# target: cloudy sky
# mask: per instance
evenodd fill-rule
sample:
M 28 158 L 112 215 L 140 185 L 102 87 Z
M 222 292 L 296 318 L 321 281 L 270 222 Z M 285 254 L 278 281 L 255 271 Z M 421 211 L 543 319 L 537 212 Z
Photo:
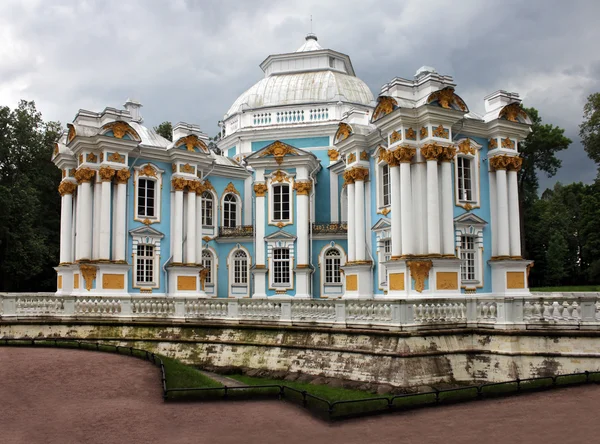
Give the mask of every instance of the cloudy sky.
M 34 100 L 46 119 L 70 122 L 79 108 L 101 111 L 106 106 L 120 107 L 128 96 L 143 102 L 145 123 L 150 126 L 165 120 L 199 123 L 210 136 L 216 134 L 217 124 L 236 97 L 262 77 L 258 64 L 269 54 L 295 51 L 310 28 L 309 15 L 313 15 L 313 28 L 321 45 L 350 55 L 356 72 L 377 94 L 381 85 L 395 76 L 411 78 L 419 67 L 426 64 L 454 77 L 458 92 L 475 112 L 483 111 L 483 96 L 501 88 L 520 93 L 525 105 L 538 108 L 544 120 L 563 127 L 574 144 L 560 156 L 564 165 L 554 180 L 541 179 L 543 187 L 555 182 L 593 181 L 597 167 L 587 159 L 577 135 L 587 94 L 600 91 L 600 25 L 600 2 L 596 0 L 462 0 L 456 1 L 426 0 L 304 0 L 300 2 L 209 0 L 1 0 L 0 5 L 0 105 L 15 106 L 19 99 Z

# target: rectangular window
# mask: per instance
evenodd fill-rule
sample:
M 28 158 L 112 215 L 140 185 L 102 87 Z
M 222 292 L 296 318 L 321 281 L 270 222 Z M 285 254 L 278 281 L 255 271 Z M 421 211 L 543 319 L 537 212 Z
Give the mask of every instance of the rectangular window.
M 150 245 L 137 245 L 136 272 L 136 281 L 138 285 L 143 284 L 149 284 L 154 282 L 154 246 Z
M 208 192 L 204 192 L 201 197 L 202 211 L 202 225 L 208 227 L 213 227 L 213 198 L 212 194 Z
M 153 180 L 141 178 L 138 181 L 138 216 L 143 217 L 155 217 L 155 192 L 156 182 Z
M 340 269 L 341 261 L 341 256 L 338 250 L 332 249 L 326 253 L 325 258 L 325 284 L 341 284 L 341 273 Z
M 273 250 L 273 283 L 276 285 L 290 285 L 290 255 L 288 249 L 281 248 L 277 248 Z
M 390 205 L 391 194 L 390 177 L 390 170 L 388 165 L 384 165 L 382 168 L 382 202 L 384 207 Z
M 392 240 L 388 239 L 384 241 L 384 261 L 390 261 L 391 259 L 391 241 Z
M 203 253 L 203 259 L 202 264 L 204 268 L 204 269 L 208 270 L 206 275 L 205 276 L 205 284 L 212 284 L 212 258 L 210 254 L 209 254 L 204 255 Z
M 234 257 L 234 284 L 247 284 L 248 279 L 247 257 L 244 251 L 239 250 Z
M 457 179 L 458 185 L 459 201 L 473 201 L 472 170 L 471 159 L 464 158 L 459 156 L 457 159 L 458 171 L 458 177 Z
M 290 200 L 289 185 L 273 185 L 273 221 L 290 221 Z
M 475 271 L 476 263 L 476 259 L 475 238 L 472 236 L 461 236 L 461 277 L 463 281 L 472 281 L 476 280 L 476 275 Z

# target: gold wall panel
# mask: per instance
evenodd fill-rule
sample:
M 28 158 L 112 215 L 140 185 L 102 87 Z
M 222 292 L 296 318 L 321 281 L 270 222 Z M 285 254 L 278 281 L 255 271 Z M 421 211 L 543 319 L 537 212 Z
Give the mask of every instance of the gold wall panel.
M 102 281 L 102 289 L 124 289 L 124 274 L 103 274 Z
M 57 278 L 57 289 L 62 289 L 62 275 L 59 275 Z
M 458 272 L 436 272 L 436 290 L 458 290 Z
M 389 287 L 390 291 L 404 291 L 405 289 L 405 281 L 404 274 L 403 272 L 401 273 L 390 273 L 389 276 Z
M 79 289 L 79 282 L 80 280 L 79 273 L 74 273 L 73 278 L 73 289 Z
M 507 282 L 507 289 L 525 289 L 525 272 L 506 272 Z
M 196 291 L 197 289 L 197 278 L 194 276 L 178 276 L 177 279 L 177 290 L 182 291 Z
M 346 278 L 346 290 L 349 291 L 357 291 L 358 287 L 358 282 L 357 275 L 348 275 Z

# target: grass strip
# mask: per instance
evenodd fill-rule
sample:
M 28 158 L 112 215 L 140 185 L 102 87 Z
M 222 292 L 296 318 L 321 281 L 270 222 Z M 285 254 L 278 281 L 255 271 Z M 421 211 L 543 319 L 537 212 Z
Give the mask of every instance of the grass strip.
M 537 292 L 596 292 L 600 291 L 600 286 L 596 285 L 587 285 L 585 286 L 568 286 L 546 287 L 538 287 L 530 288 L 530 291 Z

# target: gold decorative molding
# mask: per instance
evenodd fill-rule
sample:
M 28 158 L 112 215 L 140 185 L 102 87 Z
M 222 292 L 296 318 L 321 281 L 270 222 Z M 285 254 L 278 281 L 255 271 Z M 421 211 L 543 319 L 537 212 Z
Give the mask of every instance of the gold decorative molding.
M 505 170 L 507 169 L 519 171 L 521 167 L 522 163 L 522 158 L 515 156 L 502 155 L 498 155 L 489 159 L 490 165 L 496 170 Z
M 439 126 L 433 129 L 433 136 L 435 137 L 447 139 L 449 138 L 449 130 L 445 128 L 440 124 Z
M 358 289 L 358 276 L 356 275 L 346 275 L 346 290 L 349 291 L 357 291 Z
M 374 121 L 389 114 L 394 111 L 394 107 L 397 106 L 397 101 L 393 97 L 385 96 L 380 96 L 378 99 L 378 103 L 373 113 L 372 120 Z
M 501 147 L 507 149 L 515 149 L 515 142 L 508 137 L 507 137 L 501 140 Z
M 54 145 L 53 156 L 54 156 L 58 155 L 59 151 L 59 147 L 58 143 L 55 143 Z
M 392 291 L 404 291 L 405 289 L 405 283 L 404 274 L 405 273 L 402 272 L 398 273 L 390 273 L 389 276 L 389 290 Z
M 261 153 L 260 157 L 264 157 L 268 155 L 273 155 L 278 165 L 282 165 L 285 155 L 297 155 L 298 153 L 294 148 L 280 141 L 275 141 L 270 145 Z
M 411 127 L 405 130 L 405 138 L 408 140 L 412 141 L 416 141 L 416 134 L 415 130 Z
M 346 171 L 344 171 L 343 176 L 345 184 L 353 184 L 354 182 L 354 177 L 351 169 Z
M 186 146 L 187 151 L 194 152 L 194 148 L 198 148 L 201 151 L 208 152 L 207 146 L 203 141 L 199 139 L 197 135 L 192 134 L 187 136 L 182 137 L 176 142 L 175 146 L 178 147 L 182 145 Z
M 230 182 L 226 187 L 224 190 L 224 193 L 233 193 L 238 195 L 239 197 L 240 195 L 240 194 L 238 190 L 237 190 L 232 182 Z
M 420 151 L 423 156 L 428 161 L 436 160 L 437 161 L 441 154 L 443 150 L 442 146 L 436 144 L 436 143 L 432 143 L 426 145 L 422 147 Z
M 290 182 L 290 178 L 282 171 L 281 170 L 277 170 L 271 174 L 271 182 L 275 183 L 276 182 Z
M 204 179 L 203 183 L 202 184 L 203 191 L 211 191 L 215 193 L 216 194 L 215 188 L 214 187 L 211 182 L 207 179 Z
M 141 140 L 139 136 L 136 131 L 132 127 L 126 123 L 122 121 L 115 121 L 117 122 L 112 122 L 108 124 L 103 127 L 106 131 L 112 130 L 114 137 L 118 139 L 122 139 L 125 135 L 129 135 L 133 140 L 139 141 Z
M 92 289 L 94 279 L 96 278 L 97 271 L 97 267 L 92 265 L 80 265 L 80 270 L 83 277 L 85 281 L 85 287 L 88 292 Z
M 336 161 L 339 159 L 339 153 L 337 150 L 333 149 L 329 149 L 328 151 L 328 155 L 331 162 Z
M 67 143 L 71 142 L 76 136 L 76 131 L 73 125 L 71 124 L 68 125 L 69 129 L 67 137 Z
M 399 141 L 401 141 L 402 137 L 401 133 L 396 130 L 395 130 L 391 133 L 390 138 L 390 143 L 393 144 Z
M 107 156 L 107 161 L 113 162 L 116 163 L 125 163 L 125 155 L 122 155 L 116 152 L 114 152 Z
M 336 143 L 344 140 L 348 138 L 352 133 L 352 128 L 347 124 L 343 122 L 339 122 L 338 129 L 334 137 L 334 140 Z
M 195 276 L 177 276 L 177 290 L 180 291 L 196 291 L 197 289 L 197 280 Z
M 509 170 L 513 170 L 518 171 L 521 169 L 523 158 L 515 156 L 513 156 L 508 166 Z
M 181 165 L 179 167 L 180 172 L 190 174 L 194 174 L 196 170 L 194 166 L 193 166 L 188 163 L 185 163 L 187 164 Z
M 99 175 L 102 181 L 104 182 L 108 182 L 112 181 L 113 177 L 115 176 L 116 172 L 115 170 L 109 167 L 101 167 L 99 171 Z
M 172 186 L 175 191 L 184 191 L 187 185 L 188 181 L 180 177 L 175 177 L 177 178 L 173 178 L 171 182 Z
M 436 272 L 436 290 L 458 290 L 458 272 Z
M 467 138 L 462 141 L 458 144 L 458 149 L 461 154 L 470 155 L 475 155 L 476 151 L 474 147 L 471 144 L 471 140 Z
M 509 121 L 519 123 L 518 117 L 522 117 L 525 121 L 528 117 L 525 111 L 521 108 L 520 104 L 515 102 L 506 106 L 501 110 L 499 114 L 499 118 L 508 120 Z
M 391 209 L 388 207 L 383 208 L 381 211 L 377 212 L 380 214 L 381 214 L 385 216 L 391 212 Z
M 268 188 L 268 186 L 266 184 L 262 183 L 255 183 L 254 186 L 254 191 L 257 197 L 263 197 L 266 195 Z
M 121 169 L 116 172 L 116 183 L 119 184 L 126 184 L 128 181 L 131 175 L 129 169 Z
M 369 161 L 369 154 L 365 151 L 361 151 L 360 156 L 360 160 L 365 161 Z
M 356 157 L 355 153 L 350 153 L 347 157 L 347 164 L 354 163 L 356 161 Z
M 102 289 L 113 289 L 120 290 L 124 289 L 124 274 L 103 274 L 102 279 Z
M 416 149 L 411 147 L 402 147 L 392 152 L 395 158 L 401 163 L 410 163 L 412 159 L 415 155 L 416 153 Z
M 63 283 L 62 285 L 63 277 L 64 276 L 60 275 L 57 278 L 57 288 L 58 290 L 62 289 Z
M 489 140 L 488 145 L 489 150 L 496 149 L 498 146 L 497 139 L 495 138 L 493 138 Z
M 78 273 L 74 273 L 73 276 L 73 289 L 79 289 L 80 285 L 80 274 Z
M 427 103 L 430 104 L 433 102 L 437 101 L 442 108 L 448 109 L 452 109 L 453 104 L 457 106 L 461 111 L 465 112 L 469 111 L 468 110 L 467 106 L 461 98 L 455 94 L 453 87 L 447 87 L 440 90 L 433 92 L 428 98 Z
M 420 132 L 420 139 L 424 139 L 428 137 L 428 127 L 421 127 Z
M 74 183 L 70 181 L 63 181 L 58 185 L 58 190 L 61 196 L 74 193 L 77 187 L 78 186 Z
M 93 153 L 88 153 L 86 156 L 86 162 L 93 163 L 97 163 L 98 159 L 97 155 Z
M 100 163 L 104 162 L 104 154 L 102 151 L 99 156 Z
M 507 285 L 507 289 L 525 289 L 525 272 L 519 272 L 509 271 L 506 273 Z
M 204 291 L 205 289 L 205 285 L 206 279 L 210 271 L 208 268 L 204 268 L 199 272 L 200 284 L 201 290 Z
M 278 222 L 276 225 L 279 229 L 284 228 L 282 227 L 286 225 L 282 222 Z
M 96 171 L 89 168 L 78 168 L 75 173 L 75 179 L 76 179 L 78 183 L 82 183 L 91 182 L 95 176 Z
M 429 275 L 429 272 L 432 267 L 432 262 L 428 260 L 423 261 L 407 261 L 407 265 L 409 268 L 412 278 L 415 282 L 415 290 L 420 293 L 424 290 L 425 282 Z
M 177 166 L 174 162 L 172 165 L 172 173 L 176 173 L 177 169 Z
M 439 158 L 441 162 L 451 162 L 454 158 L 456 154 L 456 148 L 453 146 L 447 146 L 442 148 L 442 151 Z
M 139 172 L 139 176 L 144 176 L 153 177 L 157 178 L 157 172 L 151 165 L 147 164 L 141 168 Z
M 312 182 L 310 181 L 296 181 L 293 187 L 296 191 L 298 196 L 299 195 L 308 195 L 310 192 L 312 188 Z
M 355 181 L 363 181 L 367 178 L 369 174 L 369 170 L 366 168 L 357 167 L 352 170 L 352 173 Z

